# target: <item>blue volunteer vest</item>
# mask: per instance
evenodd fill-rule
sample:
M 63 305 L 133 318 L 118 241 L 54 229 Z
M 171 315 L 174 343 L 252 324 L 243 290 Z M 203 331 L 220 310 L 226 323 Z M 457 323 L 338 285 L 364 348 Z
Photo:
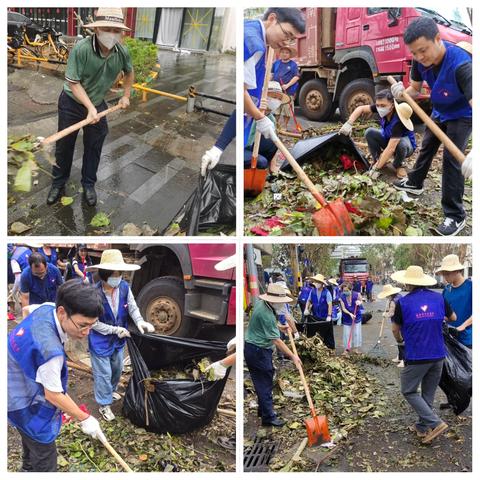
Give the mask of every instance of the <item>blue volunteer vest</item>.
M 355 302 L 358 300 L 359 296 L 358 292 L 352 291 L 352 292 L 349 304 L 347 297 L 343 292 L 340 297 L 347 311 L 353 314 L 355 311 Z M 342 310 L 342 325 L 352 325 L 352 318 Z M 355 323 L 361 323 L 362 317 L 362 308 L 357 306 L 357 310 L 355 314 Z
M 313 289 L 310 285 L 304 285 L 301 289 L 297 300 L 299 304 L 304 305 L 305 305 L 309 298 L 310 294 Z
M 92 265 L 92 263 L 89 258 L 89 257 L 86 258 L 86 262 L 85 264 L 81 261 L 77 259 L 77 264 L 80 271 L 85 274 L 86 268 Z M 86 272 L 86 278 L 90 281 L 88 282 L 93 283 L 93 276 L 91 272 Z
M 405 358 L 407 361 L 430 360 L 443 359 L 446 355 L 442 330 L 442 326 L 445 315 L 445 304 L 442 295 L 425 288 L 419 288 L 398 300 L 401 309 L 403 322 L 401 329 L 405 344 Z
M 55 305 L 42 305 L 11 331 L 8 337 L 8 418 L 9 422 L 29 437 L 40 443 L 52 443 L 59 434 L 62 422 L 61 411 L 46 400 L 43 386 L 35 381 L 37 369 L 54 357 L 62 356 L 64 360 L 61 372 L 61 380 L 64 393 L 67 392 L 68 373 L 64 349 L 56 327 L 54 315 Z
M 283 85 L 289 83 L 294 76 L 298 75 L 298 68 L 295 68 L 296 64 L 292 59 L 287 62 L 283 62 L 280 59 L 274 62 L 272 70 L 273 76 L 273 80 Z M 296 92 L 298 88 L 298 80 L 296 83 L 290 86 L 287 90 L 287 94 L 293 96 Z
M 38 249 L 39 254 L 40 253 L 44 256 L 47 262 L 55 266 L 57 266 L 57 253 L 55 249 L 53 248 L 51 248 L 51 254 L 50 256 L 45 253 L 43 248 Z
M 325 288 L 323 288 L 319 298 L 317 290 L 318 289 L 314 288 L 312 290 L 310 299 L 312 303 L 312 312 L 313 316 L 317 319 L 325 319 L 328 315 L 328 305 L 327 300 L 328 290 Z
M 109 325 L 128 328 L 128 320 L 129 316 L 128 307 L 128 297 L 129 287 L 127 282 L 122 280 L 118 288 L 119 302 L 117 316 L 115 317 L 110 306 L 103 290 L 101 280 L 95 285 L 100 292 L 103 302 L 104 314 L 97 320 Z M 116 334 L 107 335 L 103 335 L 91 329 L 89 336 L 89 348 L 98 356 L 104 357 L 112 355 L 114 351 L 118 350 L 124 347 L 126 340 L 125 338 L 120 339 Z
M 27 279 L 30 285 L 29 296 L 29 305 L 40 304 L 47 302 L 55 302 L 58 287 L 57 282 L 58 276 L 56 270 L 59 270 L 51 264 L 47 263 L 47 271 L 45 277 L 41 279 L 34 275 L 31 270 L 31 267 L 27 267 L 22 273 L 22 280 Z
M 384 117 L 380 119 L 381 131 L 382 136 L 387 143 L 391 139 L 393 127 L 399 123 L 401 123 L 401 120 L 395 110 L 390 121 L 389 121 Z M 410 141 L 411 145 L 414 151 L 416 148 L 416 141 L 414 132 L 406 129 L 404 131 L 403 137 L 408 137 Z
M 446 53 L 443 60 L 437 78 L 433 71 L 433 67 L 424 67 L 419 62 L 418 67 L 419 73 L 429 86 L 431 90 L 431 100 L 433 107 L 433 116 L 441 122 L 463 118 L 472 118 L 472 108 L 457 84 L 455 76 L 455 70 L 463 64 L 472 62 L 472 58 L 468 52 L 461 48 L 447 41 L 443 41 L 446 48 Z
M 367 292 L 371 292 L 373 289 L 373 282 L 371 280 L 367 280 L 366 285 L 366 290 Z
M 16 248 L 12 256 L 12 259 L 17 261 L 22 271 L 25 269 L 29 266 L 28 259 L 32 252 L 29 248 L 21 246 Z
M 264 39 L 262 25 L 260 20 L 246 20 L 244 23 L 244 63 L 248 60 L 257 52 L 262 52 L 262 56 L 256 64 L 255 66 L 256 78 L 256 88 L 247 90 L 250 96 L 251 96 L 255 104 L 259 107 L 262 92 L 266 68 L 265 61 L 266 45 Z M 248 146 L 248 141 L 253 121 L 253 119 L 244 115 L 244 147 Z
M 361 288 L 361 284 L 359 280 L 353 282 L 352 290 L 356 292 L 360 292 Z

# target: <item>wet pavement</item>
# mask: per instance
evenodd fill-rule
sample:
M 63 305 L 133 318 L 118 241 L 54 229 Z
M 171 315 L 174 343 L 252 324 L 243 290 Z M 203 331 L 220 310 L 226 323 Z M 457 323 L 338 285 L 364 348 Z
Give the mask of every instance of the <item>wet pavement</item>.
M 165 230 L 196 188 L 202 154 L 213 145 L 226 120 L 223 116 L 203 112 L 186 113 L 186 103 L 151 94 L 144 103 L 137 93 L 128 110 L 112 114 L 109 118 L 109 132 L 103 148 L 96 187 L 98 198 L 97 207 L 88 207 L 83 199 L 80 183 L 83 149 L 81 132 L 77 141 L 71 176 L 66 188 L 66 196 L 73 197 L 74 202 L 66 207 L 59 203 L 49 207 L 45 204 L 51 181 L 50 171 L 53 152 L 36 154 L 41 168 L 30 193 L 16 193 L 9 189 L 9 206 L 8 223 L 19 221 L 31 227 L 27 235 L 90 235 L 121 234 L 125 223 L 133 223 L 140 227 L 146 223 L 160 234 Z M 63 84 L 61 72 L 39 72 L 28 69 L 9 68 L 8 85 L 8 135 L 21 135 L 48 136 L 56 131 L 57 115 L 56 103 Z M 168 51 L 159 51 L 160 74 L 150 87 L 183 96 L 187 93 L 189 86 L 194 85 L 198 91 L 235 100 L 235 57 L 231 55 L 180 54 Z M 101 229 L 90 226 L 91 219 L 99 212 L 108 214 L 111 224 Z M 233 106 L 206 99 L 203 106 L 230 113 Z M 221 162 L 231 164 L 235 162 L 235 141 L 222 156 Z M 113 105 L 118 94 L 112 93 L 111 98 Z

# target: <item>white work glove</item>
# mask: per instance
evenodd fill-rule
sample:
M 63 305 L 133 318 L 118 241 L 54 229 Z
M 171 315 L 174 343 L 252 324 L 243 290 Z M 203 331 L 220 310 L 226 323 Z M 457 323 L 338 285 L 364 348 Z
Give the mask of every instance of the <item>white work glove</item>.
M 277 138 L 277 136 L 275 130 L 275 126 L 273 122 L 266 116 L 265 116 L 259 120 L 256 121 L 256 129 L 260 132 L 262 136 L 268 139 L 272 139 L 273 140 Z
M 389 317 L 389 313 L 387 312 L 383 312 L 382 316 L 385 318 L 388 318 Z
M 227 351 L 233 350 L 236 349 L 236 337 L 233 337 L 227 344 Z
M 310 315 L 311 311 L 311 308 L 309 307 L 307 308 L 305 308 L 304 313 L 304 315 Z
M 227 369 L 224 365 L 221 364 L 221 361 L 217 361 L 208 366 L 205 370 L 205 372 L 206 372 L 211 369 L 213 370 L 214 374 L 214 380 L 218 380 L 223 379 L 226 373 Z
M 222 150 L 215 146 L 214 145 L 211 149 L 206 151 L 202 157 L 201 164 L 201 176 L 205 176 L 207 169 L 211 170 L 217 165 L 223 152 Z
M 294 333 L 294 338 L 295 340 L 300 339 L 300 335 L 298 331 Z
M 137 323 L 137 327 L 142 334 L 144 334 L 146 329 L 147 333 L 152 333 L 155 331 L 155 327 L 150 323 L 143 320 Z
M 352 131 L 353 126 L 347 120 L 340 129 L 338 133 L 346 136 L 350 136 Z
M 461 169 L 463 176 L 467 179 L 471 178 L 472 174 L 472 152 L 470 152 L 466 157 L 463 163 L 462 164 Z
M 395 99 L 399 100 L 403 99 L 403 94 L 405 90 L 405 86 L 404 86 L 403 82 L 399 81 L 391 86 L 391 92 Z
M 80 423 L 81 428 L 84 433 L 91 436 L 95 439 L 102 441 L 102 442 L 107 440 L 103 432 L 97 419 L 91 415 L 82 421 Z
M 331 316 L 327 316 L 326 319 L 326 321 L 331 321 Z
M 355 304 L 358 306 L 360 306 L 362 303 L 362 301 L 360 300 L 356 300 Z
M 129 331 L 126 328 L 122 327 L 114 327 L 114 334 L 115 334 L 120 338 L 130 337 L 131 336 Z

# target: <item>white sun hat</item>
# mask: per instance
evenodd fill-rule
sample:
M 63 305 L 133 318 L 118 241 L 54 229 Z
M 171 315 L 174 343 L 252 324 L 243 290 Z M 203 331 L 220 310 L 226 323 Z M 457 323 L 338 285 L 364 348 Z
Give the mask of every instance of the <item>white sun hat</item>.
M 392 280 L 396 281 L 400 283 L 408 285 L 421 286 L 433 286 L 437 284 L 435 278 L 424 273 L 422 267 L 413 265 L 414 266 L 410 266 L 405 270 L 397 271 L 391 275 Z
M 122 254 L 120 250 L 116 249 L 103 250 L 102 254 L 101 259 L 99 264 L 90 266 L 85 269 L 88 271 L 99 269 L 109 270 L 114 271 L 133 271 L 141 269 L 140 265 L 132 264 L 125 263 Z

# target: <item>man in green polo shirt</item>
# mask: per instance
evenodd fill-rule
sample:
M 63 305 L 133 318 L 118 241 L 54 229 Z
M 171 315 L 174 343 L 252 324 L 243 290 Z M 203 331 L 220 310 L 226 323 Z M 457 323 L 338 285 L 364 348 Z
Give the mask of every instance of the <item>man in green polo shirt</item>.
M 77 43 L 70 53 L 66 70 L 64 87 L 58 101 L 58 131 L 62 130 L 86 118 L 91 121 L 83 130 L 83 141 L 84 147 L 81 182 L 86 203 L 90 206 L 95 206 L 97 201 L 95 186 L 102 148 L 108 129 L 106 117 L 99 118 L 98 114 L 108 108 L 104 98 L 120 73 L 124 73 L 124 93 L 118 103 L 124 109 L 129 106 L 130 91 L 134 80 L 134 72 L 128 51 L 121 43 L 123 32 L 130 29 L 124 25 L 122 8 L 99 8 L 94 22 L 85 26 L 93 29 L 95 33 Z M 78 130 L 57 142 L 55 154 L 56 162 L 52 170 L 53 181 L 46 203 L 51 205 L 63 196 L 66 183 L 70 174 Z
M 262 425 L 280 427 L 286 423 L 275 415 L 273 408 L 273 398 L 272 394 L 274 369 L 272 359 L 274 345 L 291 359 L 296 365 L 302 362 L 280 338 L 280 329 L 287 330 L 289 325 L 282 326 L 277 323 L 276 312 L 281 313 L 286 304 L 294 301 L 286 295 L 285 288 L 278 283 L 268 285 L 267 293 L 259 296 L 259 300 L 255 304 L 245 337 L 245 345 L 244 356 L 258 399 L 258 413 L 262 420 Z

